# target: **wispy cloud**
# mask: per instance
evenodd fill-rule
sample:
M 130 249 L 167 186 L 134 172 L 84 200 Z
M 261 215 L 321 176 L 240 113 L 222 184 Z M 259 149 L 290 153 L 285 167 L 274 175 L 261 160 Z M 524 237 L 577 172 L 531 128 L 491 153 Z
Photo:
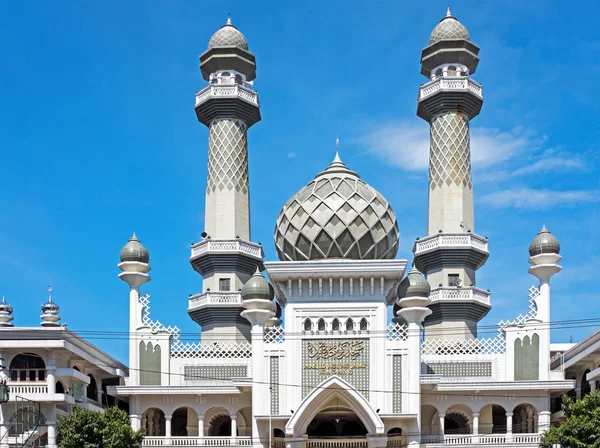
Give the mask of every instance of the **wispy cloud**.
M 538 190 L 529 188 L 521 188 L 517 189 L 512 189 L 486 194 L 482 198 L 483 202 L 493 207 L 502 208 L 510 207 L 524 209 L 545 209 L 557 206 L 566 206 L 571 207 L 579 205 L 583 203 L 596 202 L 600 201 L 600 191 L 593 190 L 573 191 L 559 191 L 543 189 Z
M 397 122 L 390 122 L 372 130 L 357 140 L 358 143 L 365 146 L 367 150 L 387 162 L 407 171 L 419 171 L 428 169 L 429 141 L 429 126 L 425 123 L 420 123 L 399 121 Z M 539 150 L 545 142 L 545 137 L 522 127 L 517 127 L 508 132 L 490 128 L 475 128 L 471 130 L 471 148 L 472 164 L 476 167 L 488 167 L 500 164 L 526 151 Z
M 296 154 L 293 152 L 291 152 L 287 154 L 287 157 L 290 159 L 292 159 L 296 157 Z

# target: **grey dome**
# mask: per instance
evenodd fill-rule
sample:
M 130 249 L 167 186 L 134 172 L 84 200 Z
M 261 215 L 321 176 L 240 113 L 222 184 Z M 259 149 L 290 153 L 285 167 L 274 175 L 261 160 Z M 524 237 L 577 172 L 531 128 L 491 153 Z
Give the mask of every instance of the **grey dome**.
M 273 300 L 274 296 L 274 290 L 272 286 L 264 277 L 258 269 L 253 276 L 243 285 L 241 292 L 241 297 L 243 301 L 256 299 Z
M 329 258 L 364 259 L 393 259 L 397 253 L 399 238 L 398 224 L 395 213 L 383 196 L 347 167 L 337 155 L 328 168 L 317 175 L 314 179 L 291 198 L 282 209 L 277 219 L 274 238 L 279 259 L 283 261 L 299 261 Z
M 560 254 L 560 246 L 559 242 L 556 237 L 554 237 L 548 229 L 543 225 L 542 229 L 538 232 L 537 236 L 533 239 L 529 246 L 529 253 L 532 257 L 537 255 L 550 253 L 553 254 Z
M 12 306 L 6 302 L 5 297 L 3 296 L 0 302 L 0 312 L 5 312 L 9 314 L 12 314 L 13 310 Z
M 208 45 L 208 49 L 219 47 L 231 47 L 229 46 L 240 47 L 248 51 L 248 44 L 244 36 L 236 27 L 232 25 L 230 17 L 229 16 L 226 24 L 219 29 L 211 38 Z
M 434 29 L 431 34 L 429 40 L 429 46 L 443 40 L 470 40 L 470 36 L 468 31 L 465 26 L 460 23 L 456 18 L 451 15 L 449 7 L 447 13 L 447 14 Z
M 149 253 L 139 240 L 134 233 L 127 243 L 122 249 L 120 253 L 120 258 L 121 262 L 137 262 L 148 263 L 150 258 Z
M 429 284 L 420 271 L 413 267 L 407 275 L 402 281 L 398 287 L 397 292 L 398 298 L 417 297 L 429 297 L 431 289 Z

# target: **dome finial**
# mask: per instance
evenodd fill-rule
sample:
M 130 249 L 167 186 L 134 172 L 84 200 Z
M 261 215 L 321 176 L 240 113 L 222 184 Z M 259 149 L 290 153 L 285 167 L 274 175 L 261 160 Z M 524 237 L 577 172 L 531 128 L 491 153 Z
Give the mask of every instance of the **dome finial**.
M 446 17 L 452 17 L 451 11 L 450 9 L 450 5 L 447 5 L 447 10 Z
M 339 155 L 339 142 L 340 144 L 338 132 L 336 130 L 336 152 L 335 157 L 332 163 L 343 163 Z
M 0 327 L 11 327 L 14 325 L 10 322 L 15 319 L 12 316 L 13 309 L 11 305 L 7 303 L 3 295 L 0 304 Z
M 230 12 L 228 12 L 228 17 L 226 23 L 226 25 L 232 25 Z
M 42 320 L 41 325 L 45 327 L 56 327 L 60 325 L 58 322 L 61 318 L 58 314 L 60 310 L 59 306 L 53 301 L 52 294 L 54 292 L 54 288 L 49 284 L 46 289 L 48 293 L 48 298 L 47 302 L 42 305 L 41 309 L 43 314 L 40 316 Z

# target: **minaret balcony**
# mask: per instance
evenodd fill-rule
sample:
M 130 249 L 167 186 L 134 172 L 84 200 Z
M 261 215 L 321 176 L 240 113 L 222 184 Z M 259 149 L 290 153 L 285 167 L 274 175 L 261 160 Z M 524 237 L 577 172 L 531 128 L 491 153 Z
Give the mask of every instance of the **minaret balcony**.
M 227 84 L 223 85 L 210 85 L 196 93 L 195 109 L 199 121 L 208 127 L 211 121 L 218 118 L 236 118 L 245 121 L 248 127 L 249 127 L 261 120 L 260 111 L 260 106 L 257 92 L 238 84 Z
M 188 312 L 191 312 L 203 308 L 213 306 L 225 307 L 229 306 L 234 307 L 240 307 L 242 304 L 241 294 L 238 292 L 205 292 L 196 294 L 189 297 Z
M 202 275 L 219 270 L 233 271 L 238 271 L 246 274 L 250 276 L 255 272 L 257 267 L 262 271 L 264 268 L 262 263 L 264 255 L 262 246 L 258 244 L 236 238 L 231 240 L 218 240 L 206 239 L 198 243 L 192 244 L 190 262 L 194 269 Z
M 447 301 L 464 301 L 477 302 L 484 305 L 491 306 L 490 301 L 490 297 L 491 293 L 485 290 L 475 287 L 444 287 L 440 288 L 432 289 L 429 298 L 433 303 Z
M 458 76 L 456 77 L 441 77 L 422 85 L 419 90 L 417 115 L 425 120 L 429 122 L 434 115 L 448 111 L 457 111 L 466 115 L 471 119 L 477 116 L 480 112 L 483 102 L 482 90 L 483 86 L 468 77 Z
M 462 265 L 475 270 L 481 268 L 489 256 L 488 245 L 488 239 L 472 233 L 442 233 L 437 235 L 433 235 L 416 241 L 413 248 L 415 260 L 415 266 L 422 272 L 426 274 L 433 269 L 440 268 L 445 265 Z

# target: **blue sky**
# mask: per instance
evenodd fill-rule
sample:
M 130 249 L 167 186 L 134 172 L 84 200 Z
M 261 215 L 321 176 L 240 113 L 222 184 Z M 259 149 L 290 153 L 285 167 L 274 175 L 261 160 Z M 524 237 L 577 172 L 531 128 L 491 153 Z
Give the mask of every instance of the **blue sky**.
M 263 121 L 252 128 L 249 135 L 252 228 L 253 240 L 263 242 L 268 260 L 276 259 L 272 236 L 276 217 L 283 203 L 333 159 L 336 128 L 340 133 L 342 159 L 387 198 L 398 215 L 401 238 L 399 257 L 411 259 L 412 241 L 426 232 L 428 127 L 415 115 L 418 86 L 427 80 L 419 74 L 419 55 L 436 23 L 445 15 L 446 1 L 309 1 L 301 2 L 227 2 L 227 6 L 187 1 L 5 2 L 0 18 L 3 61 L 0 73 L 0 142 L 2 149 L 0 190 L 0 291 L 13 306 L 16 325 L 39 325 L 40 306 L 46 299 L 45 289 L 50 275 L 63 319 L 72 330 L 128 331 L 128 287 L 116 277 L 119 250 L 134 230 L 151 253 L 152 281 L 144 289 L 152 295 L 152 316 L 192 334 L 199 329 L 186 314 L 188 294 L 201 291 L 201 277 L 189 266 L 189 242 L 198 241 L 203 224 L 208 132 L 194 117 L 194 93 L 205 86 L 198 68 L 198 56 L 231 10 L 233 23 L 245 34 L 258 65 L 255 87 L 259 91 Z M 597 165 L 599 152 L 600 42 L 597 32 L 598 2 L 457 1 L 451 4 L 453 13 L 469 30 L 473 41 L 481 47 L 481 61 L 474 78 L 483 84 L 485 101 L 481 115 L 472 122 L 476 232 L 489 237 L 491 257 L 478 274 L 478 286 L 491 289 L 494 308 L 482 323 L 489 325 L 527 311 L 527 290 L 536 280 L 527 273 L 527 246 L 544 221 L 561 242 L 564 270 L 553 279 L 552 320 L 597 317 L 600 246 L 598 235 L 600 184 Z M 91 340 L 120 359 L 127 360 L 127 341 L 104 337 Z M 553 342 L 579 340 L 597 328 L 586 327 L 554 331 Z

